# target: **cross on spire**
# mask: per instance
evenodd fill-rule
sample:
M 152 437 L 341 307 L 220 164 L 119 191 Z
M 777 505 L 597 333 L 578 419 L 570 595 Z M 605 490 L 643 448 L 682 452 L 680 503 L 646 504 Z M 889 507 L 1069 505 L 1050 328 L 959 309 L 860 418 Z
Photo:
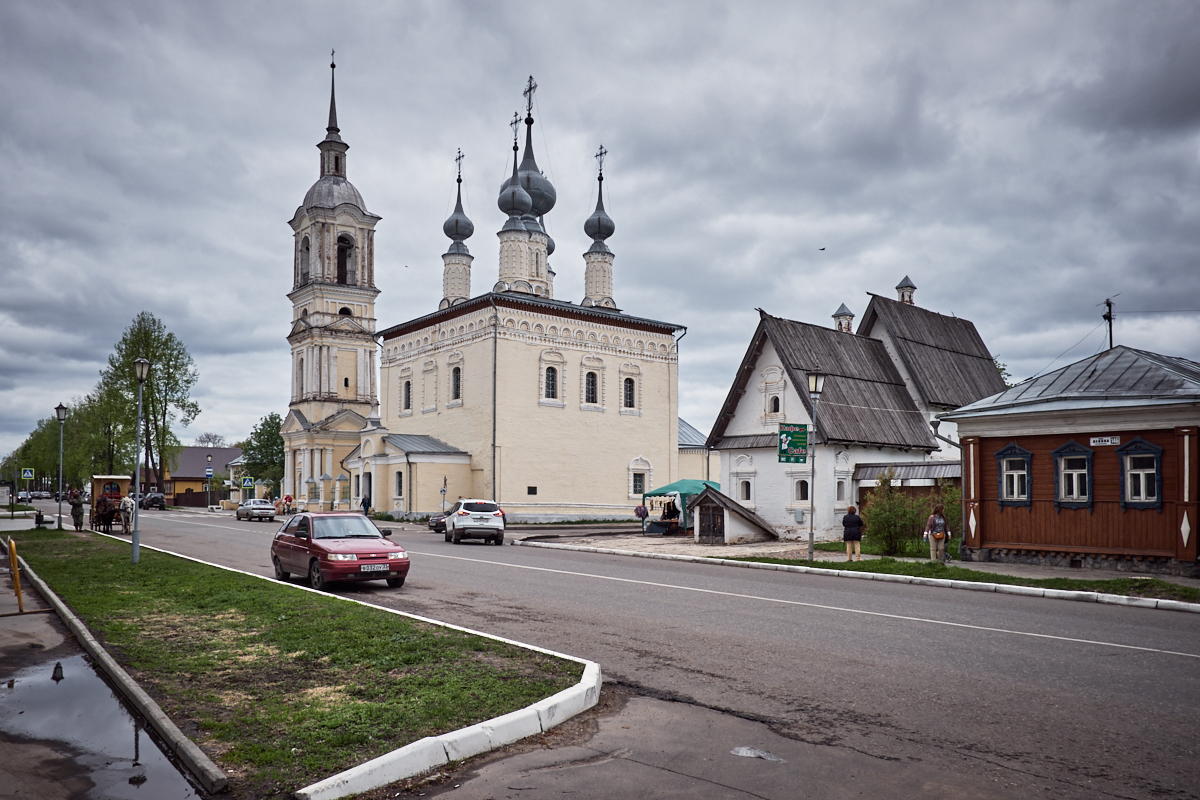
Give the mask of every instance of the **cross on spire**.
M 530 75 L 525 90 L 523 91 L 523 95 L 526 99 L 527 107 L 527 115 L 531 115 L 531 111 L 533 103 L 534 95 L 538 87 L 532 75 Z
M 335 51 L 336 50 L 331 49 L 331 69 L 335 69 L 336 65 L 334 61 Z
M 602 176 L 603 170 L 604 160 L 608 152 L 601 143 L 598 150 L 594 156 L 598 162 L 600 175 Z
M 455 159 L 457 167 L 457 182 L 461 183 L 462 166 L 461 166 L 464 156 L 460 148 L 457 151 L 457 155 Z
M 520 122 L 519 112 L 514 112 L 513 119 L 509 122 L 513 132 L 514 148 L 516 145 L 518 134 L 518 130 Z

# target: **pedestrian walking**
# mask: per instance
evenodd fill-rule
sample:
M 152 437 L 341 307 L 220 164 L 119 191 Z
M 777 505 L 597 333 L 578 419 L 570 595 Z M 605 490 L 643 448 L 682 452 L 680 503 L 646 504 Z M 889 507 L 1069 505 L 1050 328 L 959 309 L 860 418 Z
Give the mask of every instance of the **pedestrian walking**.
M 292 513 L 292 507 L 293 499 L 290 493 L 285 495 L 284 500 L 284 513 L 288 514 Z
M 361 508 L 365 516 L 370 516 L 371 510 L 371 499 L 369 494 L 364 494 L 361 504 Z
M 68 496 L 68 502 L 70 506 L 72 519 L 74 526 L 77 531 L 82 531 L 83 527 L 83 499 L 78 489 L 73 489 Z
M 931 561 L 941 562 L 946 560 L 946 550 L 951 534 L 944 515 L 944 507 L 941 503 L 934 507 L 932 513 L 927 522 L 924 535 L 929 544 Z
M 844 530 L 843 539 L 846 544 L 847 562 L 854 561 L 861 561 L 861 544 L 862 534 L 865 524 L 861 517 L 857 513 L 856 506 L 851 505 L 847 507 L 847 512 L 844 516 L 842 522 Z

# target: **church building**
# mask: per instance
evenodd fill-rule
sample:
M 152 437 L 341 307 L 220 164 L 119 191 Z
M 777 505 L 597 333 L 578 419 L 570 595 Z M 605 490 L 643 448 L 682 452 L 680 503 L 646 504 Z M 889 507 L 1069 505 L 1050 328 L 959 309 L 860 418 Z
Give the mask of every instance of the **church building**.
M 513 119 L 513 172 L 500 186 L 496 204 L 507 219 L 498 231 L 498 270 L 490 291 L 472 295 L 473 257 L 465 241 L 475 233 L 461 202 L 461 153 L 457 203 L 442 229 L 451 242 L 443 256 L 443 296 L 432 313 L 375 331 L 373 234 L 379 218 L 367 212 L 360 195 L 346 179 L 345 145 L 340 138 L 332 98 L 327 138 L 321 143 L 321 175 L 291 223 L 296 236 L 294 290 L 292 404 L 283 432 L 289 454 L 285 488 L 307 508 L 356 507 L 368 496 L 375 510 L 414 515 L 425 514 L 461 497 L 496 499 L 512 519 L 630 518 L 644 491 L 693 475 L 680 475 L 677 336 L 686 332 L 682 325 L 626 314 L 618 308 L 613 289 L 614 254 L 606 242 L 617 229 L 603 203 L 603 147 L 598 151 L 597 204 L 582 226 L 592 243 L 582 257 L 585 291 L 579 302 L 555 298 L 554 243 L 544 225 L 556 202 L 556 189 L 537 166 L 533 148 L 533 79 L 527 85 L 524 153 L 518 149 L 519 116 Z M 374 383 L 376 346 L 379 350 L 379 386 Z

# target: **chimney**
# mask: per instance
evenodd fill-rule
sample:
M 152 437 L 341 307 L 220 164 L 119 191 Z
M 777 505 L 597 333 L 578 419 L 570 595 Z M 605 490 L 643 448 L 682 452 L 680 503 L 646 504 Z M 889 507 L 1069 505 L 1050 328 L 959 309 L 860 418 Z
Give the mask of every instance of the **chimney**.
M 853 333 L 853 325 L 854 315 L 843 302 L 836 312 L 832 315 L 835 322 L 835 329 L 840 332 Z
M 914 305 L 913 295 L 917 287 L 915 285 L 907 275 L 906 275 L 900 283 L 895 287 L 897 291 L 897 300 L 902 303 Z

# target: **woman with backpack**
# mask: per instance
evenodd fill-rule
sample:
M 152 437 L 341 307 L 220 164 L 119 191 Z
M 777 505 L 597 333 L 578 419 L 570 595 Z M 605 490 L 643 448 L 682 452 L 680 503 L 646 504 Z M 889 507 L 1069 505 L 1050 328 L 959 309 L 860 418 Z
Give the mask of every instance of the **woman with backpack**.
M 934 507 L 933 512 L 927 522 L 924 535 L 930 546 L 930 561 L 941 562 L 946 560 L 946 548 L 951 535 L 949 527 L 944 516 L 944 507 L 941 503 Z

